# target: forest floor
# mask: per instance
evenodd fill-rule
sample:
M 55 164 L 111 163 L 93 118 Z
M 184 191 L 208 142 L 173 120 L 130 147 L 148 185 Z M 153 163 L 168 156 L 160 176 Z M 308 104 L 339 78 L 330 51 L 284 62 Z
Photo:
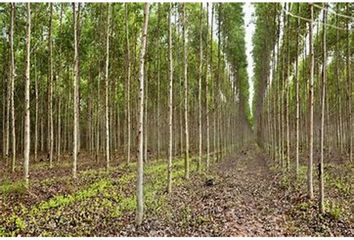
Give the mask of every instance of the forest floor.
M 354 170 L 353 165 L 333 164 L 326 166 L 326 202 L 327 214 L 318 215 L 316 200 L 310 201 L 306 198 L 305 166 L 301 166 L 299 179 L 283 174 L 269 163 L 264 155 L 256 145 L 250 145 L 214 164 L 208 175 L 197 173 L 195 158 L 191 163 L 191 176 L 189 180 L 184 179 L 184 162 L 181 158 L 174 161 L 173 184 L 173 191 L 170 195 L 165 192 L 166 180 L 166 163 L 160 161 L 147 163 L 144 168 L 144 180 L 145 212 L 143 225 L 135 227 L 135 208 L 136 204 L 135 193 L 136 165 L 132 163 L 112 166 L 108 171 L 99 163 L 93 165 L 87 162 L 81 162 L 78 180 L 71 179 L 71 165 L 69 156 L 59 166 L 49 170 L 46 162 L 34 163 L 31 169 L 31 187 L 26 191 L 20 178 L 22 170 L 10 180 L 5 181 L 6 174 L 0 177 L 0 236 L 174 236 L 354 236 L 352 175 Z

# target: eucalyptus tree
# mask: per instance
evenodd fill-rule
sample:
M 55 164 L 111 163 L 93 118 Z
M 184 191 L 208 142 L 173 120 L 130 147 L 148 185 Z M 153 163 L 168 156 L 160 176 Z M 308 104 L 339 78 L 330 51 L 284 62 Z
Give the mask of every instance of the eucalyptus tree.
M 53 29 L 52 25 L 53 19 L 53 3 L 50 3 L 49 22 L 48 44 L 49 58 L 48 80 L 47 90 L 48 96 L 47 108 L 48 110 L 48 129 L 47 127 L 48 134 L 47 136 L 48 152 L 50 168 L 52 168 L 54 145 L 54 136 L 53 115 L 53 42 L 52 37 Z
M 73 3 L 73 13 L 74 35 L 74 76 L 73 83 L 74 93 L 74 97 L 73 101 L 74 103 L 74 111 L 73 138 L 73 177 L 77 179 L 77 168 L 78 146 L 78 135 L 79 107 L 79 96 L 78 87 L 80 79 L 78 74 L 79 70 L 79 66 L 78 35 L 78 23 L 79 19 L 76 17 L 78 16 L 77 11 L 77 7 L 78 7 L 76 3 Z
M 138 155 L 137 181 L 137 212 L 136 221 L 137 225 L 141 225 L 143 218 L 143 208 L 144 204 L 143 193 L 143 140 L 144 130 L 143 126 L 144 126 L 143 122 L 144 118 L 144 81 L 145 75 L 144 77 L 145 71 L 144 72 L 145 64 L 145 60 L 147 36 L 147 32 L 149 16 L 149 3 L 144 3 L 144 20 L 142 29 L 141 42 L 141 46 L 139 58 L 139 107 L 138 130 L 138 147 L 137 151 Z
M 173 151 L 172 153 L 173 147 L 173 125 L 172 127 L 173 121 L 173 57 L 172 50 L 173 46 L 172 39 L 172 25 L 171 21 L 172 3 L 169 3 L 168 25 L 168 57 L 169 69 L 168 73 L 169 75 L 168 96 L 168 126 L 169 128 L 168 159 L 167 188 L 169 194 L 172 190 L 172 165 Z
M 323 47 L 322 52 L 323 50 L 322 76 L 321 99 L 321 124 L 320 147 L 320 151 L 319 174 L 319 183 L 320 195 L 319 208 L 321 213 L 325 212 L 324 211 L 324 188 L 323 175 L 324 153 L 324 140 L 325 132 L 324 134 L 325 128 L 325 108 L 326 92 L 327 70 L 327 59 L 326 38 L 326 34 L 327 12 L 327 4 L 324 4 L 323 16 L 322 23 L 323 28 L 322 33 L 323 37 L 322 42 Z
M 14 100 L 15 84 L 16 69 L 15 69 L 14 36 L 14 35 L 15 13 L 16 9 L 15 3 L 10 3 L 10 57 L 10 62 L 9 67 L 10 65 L 9 90 L 9 99 L 8 99 L 10 103 L 11 126 L 12 154 L 12 172 L 16 171 L 15 170 L 16 156 L 16 145 L 15 112 L 15 104 Z
M 201 171 L 202 157 L 202 87 L 203 67 L 203 27 L 202 29 L 203 21 L 203 14 L 204 16 L 203 9 L 203 3 L 200 3 L 200 30 L 199 41 L 200 39 L 199 48 L 199 67 L 198 88 L 198 132 L 199 130 L 198 137 L 198 154 L 199 152 L 198 161 L 198 170 Z
M 207 47 L 208 49 L 208 37 L 209 21 L 206 21 L 206 27 L 207 29 L 206 34 L 205 49 L 206 49 L 205 53 L 206 65 L 205 70 L 206 68 L 205 81 L 205 106 L 206 134 L 206 170 L 209 171 L 210 161 L 210 134 L 209 115 L 209 77 L 208 79 L 209 73 L 209 61 Z M 209 3 L 207 3 L 207 15 L 206 19 L 209 19 Z
M 185 178 L 188 179 L 189 177 L 189 134 L 188 113 L 188 54 L 187 48 L 186 19 L 186 10 L 185 3 L 183 3 L 181 7 L 182 7 L 182 27 L 183 49 L 183 62 L 184 70 L 183 68 L 184 88 L 184 124 L 185 150 L 184 148 L 185 154 L 184 158 L 185 164 Z
M 110 48 L 109 47 L 110 35 L 111 15 L 111 5 L 109 2 L 107 5 L 107 18 L 106 27 L 107 25 L 106 32 L 106 53 L 105 74 L 105 127 L 106 149 L 105 153 L 106 157 L 106 168 L 108 169 L 110 165 L 110 138 L 109 117 L 109 52 Z
M 130 88 L 131 68 L 131 63 L 130 48 L 129 37 L 128 16 L 128 5 L 129 4 L 125 3 L 125 23 L 126 43 L 126 95 L 125 93 L 126 99 L 126 111 L 125 116 L 126 114 L 127 132 L 127 160 L 128 164 L 130 162 L 131 154 L 131 120 L 130 99 Z
M 351 73 L 352 75 L 351 60 L 351 39 L 350 34 L 351 30 L 349 17 L 350 18 L 352 14 L 352 13 L 350 9 L 351 4 L 347 3 L 346 4 L 346 12 L 347 16 L 346 23 L 347 45 L 347 54 L 346 58 L 347 64 L 346 62 L 347 67 L 346 71 L 348 87 L 348 123 L 349 145 L 349 162 L 353 162 L 353 130 L 354 126 L 352 116 L 352 110 L 353 100 L 352 94 L 353 96 L 352 85 L 353 85 L 352 80 Z
M 314 197 L 313 192 L 313 143 L 314 121 L 313 123 L 314 115 L 314 91 L 313 87 L 314 83 L 314 60 L 313 37 L 313 20 L 314 16 L 313 5 L 312 3 L 309 4 L 310 10 L 310 18 L 311 20 L 309 24 L 309 47 L 310 63 L 310 67 L 309 90 L 309 129 L 308 133 L 309 143 L 309 154 L 307 174 L 307 178 L 308 196 L 311 200 Z
M 30 3 L 27 3 L 27 16 L 26 39 L 26 61 L 25 84 L 25 118 L 24 151 L 24 176 L 26 184 L 28 187 L 29 179 L 29 168 L 30 146 L 30 59 L 31 37 L 31 8 Z

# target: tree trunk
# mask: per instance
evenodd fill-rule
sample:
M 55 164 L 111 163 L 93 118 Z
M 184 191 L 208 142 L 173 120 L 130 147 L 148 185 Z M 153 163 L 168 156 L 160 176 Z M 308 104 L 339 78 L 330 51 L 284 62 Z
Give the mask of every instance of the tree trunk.
M 185 178 L 189 180 L 189 139 L 188 118 L 188 67 L 187 43 L 186 30 L 186 14 L 185 3 L 183 3 L 182 8 L 182 29 L 183 45 L 184 67 L 184 120 L 185 130 L 184 134 L 185 138 Z
M 299 93 L 299 89 L 300 91 L 299 85 L 298 66 L 298 61 L 299 49 L 298 51 L 299 45 L 299 41 L 298 30 L 296 33 L 296 49 L 295 68 L 295 77 L 296 91 L 295 96 L 296 94 L 296 125 L 295 129 L 296 133 L 296 157 L 295 155 L 296 161 L 296 175 L 298 178 L 299 170 L 299 125 L 300 121 L 299 116 L 300 118 Z M 301 4 L 297 3 L 297 11 L 299 14 L 300 5 Z M 298 29 L 300 22 L 300 21 L 298 17 L 296 23 Z
M 53 124 L 53 110 L 52 112 L 53 105 L 52 101 L 53 97 L 53 58 L 52 53 L 53 55 L 52 44 L 52 30 L 53 8 L 53 3 L 50 3 L 50 9 L 49 30 L 48 42 L 49 56 L 49 68 L 48 89 L 48 131 L 48 145 L 49 147 L 48 152 L 50 168 L 54 167 L 53 166 L 52 164 L 53 158 L 53 148 L 54 136 L 53 129 L 54 131 Z
M 326 38 L 326 34 L 327 12 L 327 4 L 324 4 L 323 17 L 323 40 L 322 38 L 323 44 L 323 56 L 322 77 L 322 81 L 321 102 L 321 125 L 320 146 L 320 152 L 319 173 L 319 186 L 320 194 L 319 207 L 320 213 L 324 213 L 324 181 L 323 177 L 324 151 L 324 134 L 325 128 L 324 124 L 325 120 L 325 110 L 326 88 L 326 82 L 327 78 L 326 67 L 327 61 Z
M 74 79 L 73 83 L 74 91 L 74 114 L 73 143 L 73 178 L 76 179 L 77 177 L 77 167 L 78 147 L 78 114 L 79 108 L 78 103 L 79 105 L 78 98 L 78 92 L 79 78 L 78 73 L 79 69 L 78 61 L 79 57 L 78 46 L 78 22 L 76 8 L 76 3 L 73 3 L 73 10 L 74 32 L 74 52 L 75 50 L 74 59 Z
M 128 5 L 129 4 L 125 3 L 125 20 L 126 40 L 126 69 L 127 72 L 126 81 L 127 86 L 126 91 L 126 107 L 127 127 L 127 160 L 128 164 L 130 162 L 131 150 L 131 122 L 130 101 L 130 72 L 131 68 L 130 63 L 130 49 L 129 38 L 128 17 Z
M 110 139 L 109 118 L 109 43 L 110 31 L 111 5 L 112 4 L 108 3 L 107 10 L 107 16 L 106 43 L 106 55 L 105 76 L 105 129 L 106 147 L 105 151 L 106 159 L 106 167 L 108 171 L 110 164 Z
M 160 65 L 161 59 L 160 44 L 161 46 L 160 39 L 160 28 L 158 28 L 157 37 L 158 35 L 157 43 L 158 47 L 157 49 L 158 53 L 157 66 L 157 159 L 161 158 L 160 157 Z M 158 26 L 160 26 L 160 7 L 161 9 L 160 3 L 158 3 Z
M 347 64 L 347 72 L 348 92 L 348 125 L 349 145 L 349 162 L 353 162 L 353 133 L 352 131 L 354 127 L 353 128 L 352 113 L 352 96 L 353 94 L 352 89 L 351 70 L 352 72 L 351 65 L 351 51 L 350 34 L 351 30 L 350 29 L 350 22 L 348 17 L 347 20 L 346 24 L 347 32 L 347 58 L 346 56 Z M 351 14 L 349 7 L 350 9 L 350 4 L 346 2 L 347 14 L 349 17 Z
M 309 94 L 309 130 L 308 134 L 309 148 L 309 156 L 308 163 L 307 178 L 308 194 L 309 199 L 313 199 L 313 164 L 313 134 L 314 130 L 313 129 L 314 125 L 313 121 L 314 115 L 314 94 L 313 90 L 314 80 L 314 63 L 313 40 L 313 31 L 312 27 L 313 21 L 313 4 L 311 3 L 309 4 L 310 8 L 310 17 L 311 21 L 309 24 L 309 43 L 310 65 L 310 71 Z
M 168 49 L 169 73 L 168 100 L 168 105 L 169 109 L 168 116 L 169 136 L 168 153 L 168 180 L 167 189 L 168 193 L 171 193 L 172 189 L 172 152 L 173 144 L 172 140 L 173 136 L 173 129 L 172 125 L 173 121 L 173 67 L 172 46 L 172 29 L 171 18 L 172 4 L 171 2 L 169 7 L 168 24 Z
M 203 3 L 200 3 L 200 30 L 199 35 L 200 33 L 199 40 L 199 69 L 198 90 L 198 119 L 199 139 L 198 143 L 199 143 L 198 147 L 199 151 L 198 165 L 198 169 L 199 173 L 201 171 L 202 155 L 202 103 L 201 99 L 202 91 L 202 79 L 203 71 L 202 67 L 203 55 L 202 36 L 203 30 L 202 26 L 203 22 Z
M 137 182 L 137 212 L 136 221 L 137 225 L 141 225 L 143 218 L 143 207 L 144 203 L 143 188 L 143 136 L 144 128 L 143 130 L 144 110 L 144 68 L 146 45 L 147 33 L 149 14 L 149 3 L 144 3 L 144 21 L 142 30 L 141 47 L 139 61 L 140 61 L 139 74 L 139 108 L 138 131 L 138 146 L 137 150 L 138 154 Z
M 209 68 L 208 59 L 209 61 L 208 55 L 208 51 L 206 51 L 206 67 L 205 86 L 205 107 L 206 127 L 206 170 L 209 171 L 210 157 L 210 137 L 209 118 L 209 81 L 208 83 Z M 207 3 L 207 19 L 209 19 L 209 3 Z M 206 39 L 206 44 L 205 49 L 207 49 L 208 45 L 208 32 L 207 34 Z M 208 25 L 209 21 L 207 21 L 207 29 L 209 29 L 209 27 Z
M 25 122 L 24 145 L 24 176 L 26 184 L 26 186 L 28 186 L 29 180 L 29 166 L 30 144 L 30 51 L 31 29 L 31 12 L 30 3 L 27 3 L 27 13 L 26 46 L 26 60 L 25 83 Z
M 16 156 L 16 140 L 15 121 L 15 116 L 14 95 L 14 91 L 15 85 L 14 85 L 16 73 L 15 72 L 15 67 L 14 40 L 14 29 L 15 7 L 15 3 L 11 3 L 11 16 L 10 37 L 10 98 L 11 120 L 11 124 L 12 146 L 12 172 L 16 171 L 15 170 Z

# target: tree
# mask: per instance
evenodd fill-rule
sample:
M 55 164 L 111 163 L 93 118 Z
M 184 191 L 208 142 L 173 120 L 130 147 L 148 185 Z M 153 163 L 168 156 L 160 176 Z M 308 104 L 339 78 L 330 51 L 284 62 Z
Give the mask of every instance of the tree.
M 38 126 L 39 100 L 39 93 L 37 69 L 37 57 L 35 54 L 34 63 L 34 69 L 35 93 L 35 119 L 34 142 L 34 161 L 37 161 L 38 151 Z
M 320 151 L 319 174 L 319 180 L 320 198 L 319 207 L 320 213 L 324 213 L 324 190 L 323 175 L 324 153 L 324 145 L 325 123 L 325 110 L 326 88 L 326 83 L 327 77 L 326 68 L 327 63 L 326 34 L 327 12 L 327 4 L 324 4 L 323 17 L 322 23 L 323 27 L 322 33 L 323 37 L 322 42 L 323 40 L 323 56 L 322 77 L 321 100 L 321 124 L 320 147 Z
M 167 190 L 169 194 L 172 190 L 172 158 L 173 152 L 172 154 L 173 146 L 173 125 L 172 127 L 173 121 L 173 71 L 172 42 L 172 26 L 171 21 L 172 3 L 169 3 L 168 27 L 168 50 L 169 72 L 168 101 L 168 106 L 169 110 L 168 115 L 169 137 L 168 152 L 168 179 Z
M 15 64 L 14 43 L 14 29 L 15 7 L 15 3 L 10 3 L 11 8 L 11 12 L 10 16 L 11 20 L 10 29 L 10 88 L 9 86 L 10 92 L 10 97 L 11 119 L 11 125 L 12 147 L 12 172 L 16 171 L 15 170 L 16 156 L 16 139 L 15 118 L 15 105 L 14 101 L 15 81 L 15 75 L 16 77 L 15 68 Z
M 127 160 L 128 164 L 130 162 L 131 146 L 131 123 L 130 102 L 130 77 L 131 73 L 130 54 L 129 33 L 128 22 L 128 6 L 126 2 L 125 5 L 125 21 L 126 41 L 126 87 L 126 107 L 127 127 Z
M 149 16 L 149 3 L 144 3 L 144 21 L 142 30 L 141 45 L 139 60 L 139 107 L 138 130 L 138 146 L 137 150 L 138 156 L 137 181 L 137 212 L 136 221 L 137 225 L 141 225 L 143 218 L 143 207 L 144 203 L 143 192 L 143 137 L 144 131 L 143 127 L 144 113 L 144 72 L 145 56 L 146 46 L 147 32 Z
M 314 91 L 313 87 L 314 83 L 314 62 L 313 39 L 313 25 L 312 27 L 313 21 L 313 4 L 311 3 L 309 4 L 310 10 L 310 18 L 311 20 L 309 24 L 309 47 L 310 63 L 310 67 L 309 90 L 309 130 L 308 134 L 309 142 L 309 154 L 307 174 L 307 178 L 308 196 L 311 200 L 314 196 L 313 195 L 313 139 L 313 135 L 314 129 L 313 131 L 314 124 L 313 120 L 314 116 Z
M 48 42 L 49 58 L 49 63 L 48 84 L 48 134 L 48 138 L 47 143 L 49 144 L 48 149 L 48 154 L 49 158 L 50 168 L 52 168 L 54 142 L 54 138 L 53 117 L 53 109 L 52 111 L 53 105 L 53 56 L 52 37 L 52 33 L 53 7 L 53 3 L 50 3 L 50 7 L 49 26 Z
M 188 59 L 186 29 L 186 12 L 185 3 L 183 3 L 182 8 L 182 29 L 183 47 L 184 69 L 183 73 L 184 77 L 184 120 L 185 130 L 184 134 L 185 138 L 185 178 L 189 180 L 189 139 L 188 118 Z
M 31 42 L 30 44 L 31 36 L 31 12 L 30 3 L 27 3 L 27 16 L 26 49 L 26 61 L 25 84 L 25 122 L 24 145 L 24 176 L 27 187 L 28 186 L 29 180 L 29 172 L 30 138 L 30 50 Z
M 105 76 L 105 128 L 106 136 L 105 134 L 106 140 L 106 167 L 108 171 L 108 169 L 110 165 L 110 139 L 109 118 L 109 39 L 110 35 L 111 9 L 111 5 L 112 4 L 108 3 L 107 10 L 107 20 L 106 27 L 107 25 L 106 34 L 106 55 Z
M 199 173 L 201 171 L 202 155 L 202 100 L 201 102 L 202 94 L 202 82 L 203 70 L 202 66 L 203 56 L 203 47 L 202 42 L 203 30 L 202 26 L 203 22 L 203 3 L 200 3 L 200 23 L 199 44 L 199 68 L 198 89 L 198 125 L 199 135 L 198 144 L 199 142 L 198 149 L 199 154 L 198 159 L 198 169 Z
M 350 31 L 351 33 L 350 26 L 350 22 L 348 17 L 346 22 L 347 42 L 347 58 L 346 56 L 347 64 L 347 70 L 346 76 L 347 74 L 348 90 L 348 124 L 349 144 L 349 162 L 353 162 L 353 130 L 352 109 L 352 94 L 353 96 L 352 85 L 351 72 L 352 72 L 350 56 L 351 58 L 351 52 Z M 349 3 L 346 3 L 347 15 L 348 16 L 352 15 L 349 13 L 351 12 Z
M 77 11 L 77 7 L 76 3 L 73 3 L 73 13 L 74 35 L 74 79 L 73 83 L 74 91 L 74 109 L 73 138 L 73 179 L 77 178 L 77 168 L 78 146 L 78 125 L 79 97 L 78 88 L 79 82 L 79 78 L 78 74 L 79 70 L 79 62 L 78 41 L 78 24 Z
M 206 127 L 206 168 L 207 172 L 209 170 L 210 158 L 210 136 L 209 117 L 209 83 L 208 79 L 209 69 L 208 59 L 209 61 L 208 55 L 208 51 L 206 51 L 206 66 L 205 85 L 205 107 Z M 207 3 L 207 19 L 209 19 L 209 3 Z M 205 48 L 207 49 L 208 45 L 208 33 L 207 31 L 206 38 L 207 39 Z M 209 28 L 208 24 L 208 20 L 207 23 L 207 29 Z
M 299 93 L 300 87 L 299 76 L 298 72 L 299 72 L 298 68 L 299 42 L 299 35 L 297 30 L 296 35 L 296 48 L 295 67 L 295 74 L 296 94 L 295 92 L 296 98 L 296 124 L 295 128 L 296 136 L 296 144 L 295 148 L 296 154 L 295 152 L 296 170 L 296 176 L 298 176 L 299 172 L 299 140 L 300 134 L 299 136 L 300 115 L 300 107 L 299 100 L 300 102 Z M 300 20 L 301 19 L 297 18 L 296 27 L 298 30 Z M 297 2 L 297 12 L 299 12 L 300 6 L 299 2 L 298 4 Z

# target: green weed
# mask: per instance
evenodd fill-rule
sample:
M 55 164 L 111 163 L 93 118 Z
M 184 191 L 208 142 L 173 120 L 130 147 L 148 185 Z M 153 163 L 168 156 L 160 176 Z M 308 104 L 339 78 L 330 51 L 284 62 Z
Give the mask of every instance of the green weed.
M 333 219 L 338 220 L 340 219 L 343 214 L 343 209 L 337 204 L 333 201 L 328 201 L 325 203 L 325 207 L 328 213 Z
M 93 184 L 88 188 L 71 195 L 65 196 L 61 195 L 53 198 L 47 201 L 40 203 L 38 207 L 33 209 L 33 212 L 40 211 L 44 211 L 50 209 L 68 206 L 69 205 L 73 203 L 78 201 L 82 201 L 86 199 L 94 196 L 101 192 L 105 189 L 111 186 L 111 181 L 106 179 L 103 179 Z
M 25 181 L 21 180 L 19 181 L 13 182 L 7 181 L 3 182 L 0 186 L 0 193 L 4 195 L 15 194 L 22 194 L 26 192 L 26 186 Z

